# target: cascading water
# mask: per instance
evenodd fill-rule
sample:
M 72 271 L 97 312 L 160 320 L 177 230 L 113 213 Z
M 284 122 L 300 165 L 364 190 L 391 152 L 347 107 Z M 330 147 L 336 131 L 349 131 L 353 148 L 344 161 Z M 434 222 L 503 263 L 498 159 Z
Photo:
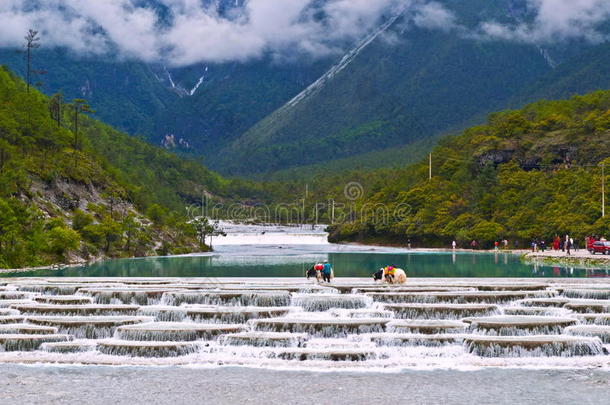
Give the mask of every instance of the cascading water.
M 610 304 L 607 285 L 597 285 L 595 281 L 571 282 L 565 285 L 545 280 L 508 282 L 494 279 L 467 281 L 410 279 L 408 284 L 400 286 L 374 284 L 372 280 L 335 280 L 330 285 L 294 279 L 243 279 L 239 280 L 171 279 L 25 279 L 19 282 L 12 279 L 0 292 L 0 361 L 100 363 L 109 364 L 225 364 L 282 367 L 286 365 L 356 367 L 448 367 L 492 365 L 539 365 L 543 356 L 548 364 L 569 365 L 572 357 L 580 364 L 607 364 L 604 344 L 610 344 Z

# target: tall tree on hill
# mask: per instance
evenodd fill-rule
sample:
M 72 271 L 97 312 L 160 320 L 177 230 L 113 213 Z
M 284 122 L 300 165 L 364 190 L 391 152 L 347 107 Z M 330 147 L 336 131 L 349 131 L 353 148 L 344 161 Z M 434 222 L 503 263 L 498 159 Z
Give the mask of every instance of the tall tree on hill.
M 74 148 L 77 149 L 79 148 L 79 115 L 85 113 L 94 113 L 95 111 L 91 109 L 91 108 L 85 99 L 73 99 L 74 117 L 74 127 L 75 139 Z
M 40 38 L 36 30 L 29 29 L 25 37 L 24 37 L 26 41 L 25 45 L 26 59 L 26 77 L 27 91 L 29 94 L 31 83 L 31 76 L 34 72 L 32 69 L 32 56 L 33 50 L 40 47 Z
M 56 122 L 58 127 L 61 127 L 62 116 L 63 110 L 63 95 L 60 93 L 55 93 L 49 101 L 49 111 L 52 119 Z

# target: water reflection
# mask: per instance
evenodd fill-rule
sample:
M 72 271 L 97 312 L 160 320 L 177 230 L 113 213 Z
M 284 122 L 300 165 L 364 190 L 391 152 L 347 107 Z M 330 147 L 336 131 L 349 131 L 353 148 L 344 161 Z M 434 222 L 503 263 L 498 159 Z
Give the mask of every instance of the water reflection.
M 391 264 L 406 269 L 409 277 L 609 277 L 609 270 L 553 267 L 522 263 L 517 256 L 504 253 L 491 254 L 454 252 L 440 253 L 375 253 L 369 252 L 353 253 L 324 253 L 252 255 L 245 252 L 239 254 L 206 256 L 164 257 L 136 259 L 126 259 L 103 262 L 84 267 L 23 273 L 14 273 L 2 276 L 59 276 L 82 277 L 283 277 L 298 277 L 303 275 L 306 268 L 315 262 L 327 259 L 332 263 L 337 276 L 358 277 L 368 277 L 378 268 Z

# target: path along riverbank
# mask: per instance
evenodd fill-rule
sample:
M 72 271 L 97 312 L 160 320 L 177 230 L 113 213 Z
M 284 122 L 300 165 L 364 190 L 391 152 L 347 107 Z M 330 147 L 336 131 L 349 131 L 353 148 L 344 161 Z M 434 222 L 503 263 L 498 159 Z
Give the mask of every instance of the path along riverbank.
M 585 249 L 581 249 L 577 250 L 572 250 L 569 255 L 565 252 L 560 250 L 548 250 L 544 252 L 540 251 L 534 252 L 528 252 L 523 255 L 526 261 L 540 264 L 553 265 L 578 266 L 581 267 L 610 267 L 610 255 L 604 255 L 598 254 L 594 255 Z

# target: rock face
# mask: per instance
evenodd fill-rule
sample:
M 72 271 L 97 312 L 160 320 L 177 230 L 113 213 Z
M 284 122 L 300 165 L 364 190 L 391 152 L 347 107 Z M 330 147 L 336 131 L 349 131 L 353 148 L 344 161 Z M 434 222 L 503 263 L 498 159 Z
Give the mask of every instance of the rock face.
M 378 286 L 367 280 L 335 279 L 331 285 L 320 285 L 300 280 L 236 279 L 214 282 L 198 279 L 0 279 L 0 361 L 62 362 L 96 364 L 207 364 L 319 367 L 339 367 L 482 366 L 488 357 L 494 359 L 490 364 L 538 366 L 542 356 L 548 364 L 570 365 L 570 357 L 579 357 L 578 364 L 607 364 L 606 344 L 610 343 L 610 314 L 607 293 L 610 287 L 598 281 L 580 281 L 577 285 L 545 280 L 510 282 L 492 279 L 464 281 L 444 280 L 410 280 L 407 286 Z

